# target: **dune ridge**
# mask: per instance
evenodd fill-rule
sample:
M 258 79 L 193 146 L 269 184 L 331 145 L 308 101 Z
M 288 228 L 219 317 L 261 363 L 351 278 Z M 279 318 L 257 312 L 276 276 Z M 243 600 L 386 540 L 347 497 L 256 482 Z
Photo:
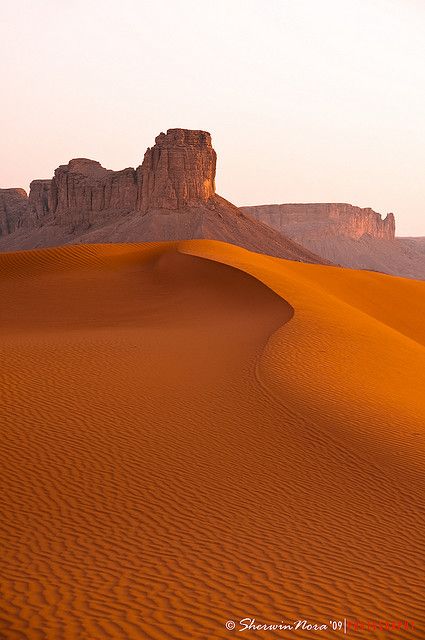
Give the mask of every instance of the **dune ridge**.
M 0 450 L 3 467 L 0 537 L 3 548 L 0 618 L 0 633 L 8 640 L 132 638 L 232 638 L 224 622 L 249 617 L 265 623 L 305 619 L 319 623 L 332 619 L 413 620 L 416 626 L 400 633 L 403 638 L 423 638 L 425 622 L 423 602 L 425 404 L 423 395 L 425 366 L 424 283 L 390 276 L 287 261 L 258 254 L 222 242 L 197 240 L 143 245 L 80 245 L 0 255 L 2 397 Z M 358 632 L 352 637 L 388 638 L 386 631 Z M 311 638 L 313 633 L 298 631 L 294 637 Z M 282 633 L 266 632 L 265 637 L 282 637 Z

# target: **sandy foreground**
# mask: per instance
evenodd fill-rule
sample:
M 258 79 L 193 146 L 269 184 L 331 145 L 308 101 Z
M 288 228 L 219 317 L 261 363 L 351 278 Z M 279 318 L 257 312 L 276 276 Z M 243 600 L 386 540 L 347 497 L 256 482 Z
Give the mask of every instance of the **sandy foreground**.
M 255 624 L 292 623 L 299 619 L 318 624 L 339 620 L 413 622 L 398 632 L 349 630 L 348 638 L 425 638 L 425 283 L 378 274 L 279 260 L 218 242 L 201 240 L 141 245 L 81 245 L 0 255 L 0 341 L 1 567 L 0 634 L 1 640 L 43 640 L 281 638 L 339 638 L 343 632 L 300 630 L 238 631 L 240 619 L 255 619 Z M 226 629 L 226 621 L 235 621 L 235 631 Z

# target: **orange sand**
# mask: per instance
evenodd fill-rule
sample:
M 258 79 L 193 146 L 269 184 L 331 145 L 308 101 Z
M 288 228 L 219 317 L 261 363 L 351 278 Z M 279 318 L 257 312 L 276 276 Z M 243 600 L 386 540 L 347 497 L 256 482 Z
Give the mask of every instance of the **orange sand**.
M 425 638 L 424 516 L 425 473 L 425 283 L 377 274 L 290 262 L 255 254 L 224 243 L 203 240 L 149 245 L 84 245 L 0 255 L 1 399 L 1 570 L 0 639 L 47 640 L 273 638 L 341 638 L 336 633 L 227 631 L 224 622 L 249 617 L 260 623 L 291 622 L 300 618 L 321 624 L 333 619 L 413 620 L 417 629 L 390 635 L 399 638 Z M 388 638 L 388 632 L 356 632 L 347 637 Z

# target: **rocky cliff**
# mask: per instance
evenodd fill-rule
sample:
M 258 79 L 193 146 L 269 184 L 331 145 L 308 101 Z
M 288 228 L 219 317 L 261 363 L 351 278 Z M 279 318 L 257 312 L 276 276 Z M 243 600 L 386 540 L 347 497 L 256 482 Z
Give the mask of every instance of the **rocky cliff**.
M 10 188 L 8 189 L 0 189 L 0 236 L 4 236 L 12 233 L 18 228 L 26 213 L 28 208 L 28 198 L 24 189 L 16 188 Z
M 56 169 L 51 188 L 51 207 L 56 215 L 70 215 L 92 221 L 96 219 L 96 214 L 107 211 L 118 212 L 134 210 L 137 198 L 136 175 L 134 169 L 130 168 L 117 172 L 105 169 L 96 161 L 85 159 L 75 159 Z
M 37 180 L 33 180 L 30 185 L 29 202 L 28 211 L 26 215 L 26 219 L 21 222 L 29 225 L 39 220 L 42 221 L 44 217 L 48 215 L 52 208 L 51 199 L 51 192 L 52 180 L 48 179 L 44 180 L 41 179 Z
M 215 193 L 216 154 L 212 146 L 210 134 L 204 131 L 179 129 L 171 129 L 156 137 L 154 146 L 146 151 L 142 164 L 136 169 L 129 168 L 121 171 L 112 171 L 104 168 L 96 161 L 79 158 L 59 167 L 51 180 L 36 180 L 32 182 L 29 199 L 18 221 L 19 229 L 0 239 L 0 250 L 9 250 L 56 245 L 79 242 L 128 242 L 176 240 L 202 238 L 222 240 L 256 251 L 290 259 L 311 262 L 324 261 L 270 227 L 245 214 L 232 204 Z
M 177 129 L 169 129 L 166 134 L 162 133 L 155 138 L 155 146 L 146 151 L 142 165 L 137 170 L 139 190 L 138 209 L 145 211 L 152 209 L 164 209 L 175 210 L 185 207 L 203 204 L 215 195 L 216 153 L 212 147 L 210 134 L 206 132 Z
M 31 183 L 27 224 L 43 222 L 46 216 L 71 224 L 91 224 L 114 215 L 137 211 L 146 212 L 150 210 L 174 210 L 206 203 L 215 193 L 215 179 L 216 153 L 212 147 L 210 134 L 206 132 L 172 129 L 157 136 L 154 146 L 146 151 L 142 165 L 136 169 L 128 168 L 121 171 L 106 170 L 96 161 L 81 158 L 71 160 L 68 164 L 58 167 L 52 180 L 35 180 Z
M 25 226 L 39 226 L 55 220 L 56 224 L 60 223 L 86 226 L 104 219 L 131 211 L 135 209 L 137 198 L 137 182 L 136 171 L 130 168 L 115 172 L 104 168 L 96 161 L 81 158 L 71 160 L 68 164 L 59 166 L 55 171 L 53 179 L 49 180 L 34 180 L 30 186 L 29 205 L 26 217 Z
M 424 245 L 411 239 L 395 238 L 395 217 L 391 212 L 384 217 L 369 208 L 362 208 L 346 204 L 335 203 L 297 204 L 263 205 L 241 208 L 244 212 L 265 223 L 305 247 L 323 259 L 347 267 L 378 271 L 406 277 L 425 279 L 425 260 Z
M 322 233 L 330 236 L 357 239 L 365 235 L 378 239 L 392 240 L 395 236 L 395 219 L 393 213 L 388 213 L 385 218 L 370 208 L 362 208 L 343 203 L 316 203 L 312 204 L 292 204 L 266 205 L 243 207 L 242 210 L 257 219 L 270 225 L 284 233 L 301 241 L 311 234 Z
M 156 137 L 154 146 L 146 151 L 142 164 L 137 169 L 129 168 L 119 171 L 107 170 L 94 160 L 75 159 L 57 168 L 52 179 L 35 180 L 31 183 L 29 199 L 23 189 L 0 189 L 0 251 L 78 243 L 160 241 L 199 238 L 215 239 L 235 244 L 254 251 L 288 259 L 309 262 L 333 263 L 355 268 L 376 270 L 409 277 L 425 278 L 425 262 L 424 245 L 409 239 L 395 238 L 394 216 L 390 213 L 384 218 L 371 209 L 364 209 L 347 204 L 287 204 L 237 208 L 215 192 L 216 155 L 208 132 L 181 129 L 171 129 Z

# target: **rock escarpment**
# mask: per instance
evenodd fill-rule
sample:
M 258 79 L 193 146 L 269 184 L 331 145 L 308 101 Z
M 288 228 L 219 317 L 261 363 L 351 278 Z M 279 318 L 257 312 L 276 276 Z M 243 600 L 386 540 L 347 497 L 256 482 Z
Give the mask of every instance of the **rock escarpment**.
M 304 240 L 306 236 L 324 233 L 331 236 L 357 239 L 366 235 L 373 238 L 391 240 L 395 238 L 395 219 L 393 213 L 388 213 L 385 218 L 370 208 L 362 208 L 343 203 L 313 203 L 311 204 L 286 204 L 243 207 L 242 210 L 257 219 L 268 224 L 294 238 Z
M 215 194 L 216 153 L 212 147 L 210 134 L 206 132 L 177 129 L 169 129 L 166 134 L 162 133 L 155 138 L 155 146 L 146 151 L 142 165 L 137 170 L 139 188 L 138 207 L 142 212 L 151 209 L 164 209 L 175 210 L 190 206 L 194 206 L 207 203 Z
M 30 185 L 28 216 L 27 224 L 39 220 L 43 220 L 44 217 L 47 216 L 52 209 L 51 196 L 51 190 L 52 180 L 50 179 L 43 180 L 42 178 L 38 180 L 33 180 Z
M 34 180 L 31 184 L 28 217 L 28 223 L 41 222 L 48 216 L 69 223 L 96 223 L 111 216 L 136 211 L 146 212 L 152 210 L 177 210 L 206 203 L 215 193 L 215 179 L 216 153 L 212 147 L 210 134 L 206 132 L 172 129 L 157 136 L 155 146 L 147 150 L 142 165 L 136 169 L 128 168 L 118 172 L 104 169 L 99 162 L 83 158 L 71 160 L 67 165 L 62 165 L 56 169 L 52 180 Z
M 53 220 L 57 223 L 72 224 L 76 225 L 96 223 L 111 216 L 118 215 L 134 210 L 136 205 L 137 195 L 136 173 L 134 169 L 130 168 L 115 172 L 102 167 L 99 162 L 87 159 L 73 159 L 66 165 L 59 166 L 55 171 L 54 177 L 50 180 L 35 180 L 30 184 L 29 206 L 26 222 L 26 226 L 45 224 Z
M 155 145 L 147 150 L 141 166 L 117 171 L 105 169 L 97 161 L 79 158 L 58 167 L 52 179 L 32 181 L 28 199 L 23 189 L 0 189 L 0 251 L 51 246 L 82 242 L 92 243 L 158 241 L 206 238 L 232 243 L 254 251 L 288 259 L 309 262 L 333 263 L 355 268 L 370 269 L 410 277 L 425 278 L 425 262 L 424 245 L 409 239 L 395 238 L 394 215 L 389 213 L 385 219 L 371 209 L 363 209 L 347 204 L 290 204 L 237 208 L 215 192 L 216 155 L 208 132 L 181 129 L 171 129 L 156 138 Z
M 131 167 L 117 172 L 105 169 L 96 161 L 84 159 L 75 159 L 56 169 L 51 188 L 51 206 L 56 215 L 70 215 L 76 218 L 81 217 L 91 222 L 96 219 L 96 214 L 100 212 L 121 212 L 130 211 L 135 208 L 137 193 L 135 171 Z
M 24 189 L 16 188 L 10 188 L 8 189 L 0 189 L 0 236 L 4 236 L 14 232 L 18 228 L 26 213 L 28 208 L 28 198 Z
M 346 204 L 334 203 L 328 204 L 295 204 L 263 205 L 241 208 L 244 212 L 265 223 L 305 247 L 323 259 L 346 267 L 378 271 L 401 276 L 425 279 L 425 260 L 424 245 L 411 239 L 395 238 L 395 216 L 390 212 L 384 218 L 378 213 L 369 208 L 362 208 Z
M 79 242 L 130 242 L 179 240 L 201 238 L 221 240 L 259 252 L 295 260 L 311 262 L 324 261 L 270 227 L 245 214 L 232 204 L 215 193 L 216 154 L 212 146 L 210 134 L 204 131 L 179 129 L 171 129 L 156 138 L 154 146 L 146 151 L 142 164 L 136 169 L 129 168 L 121 171 L 107 170 L 93 160 L 75 159 L 57 169 L 52 180 L 33 180 L 27 206 L 19 221 L 19 229 L 0 240 L 0 250 L 9 250 L 56 245 Z

